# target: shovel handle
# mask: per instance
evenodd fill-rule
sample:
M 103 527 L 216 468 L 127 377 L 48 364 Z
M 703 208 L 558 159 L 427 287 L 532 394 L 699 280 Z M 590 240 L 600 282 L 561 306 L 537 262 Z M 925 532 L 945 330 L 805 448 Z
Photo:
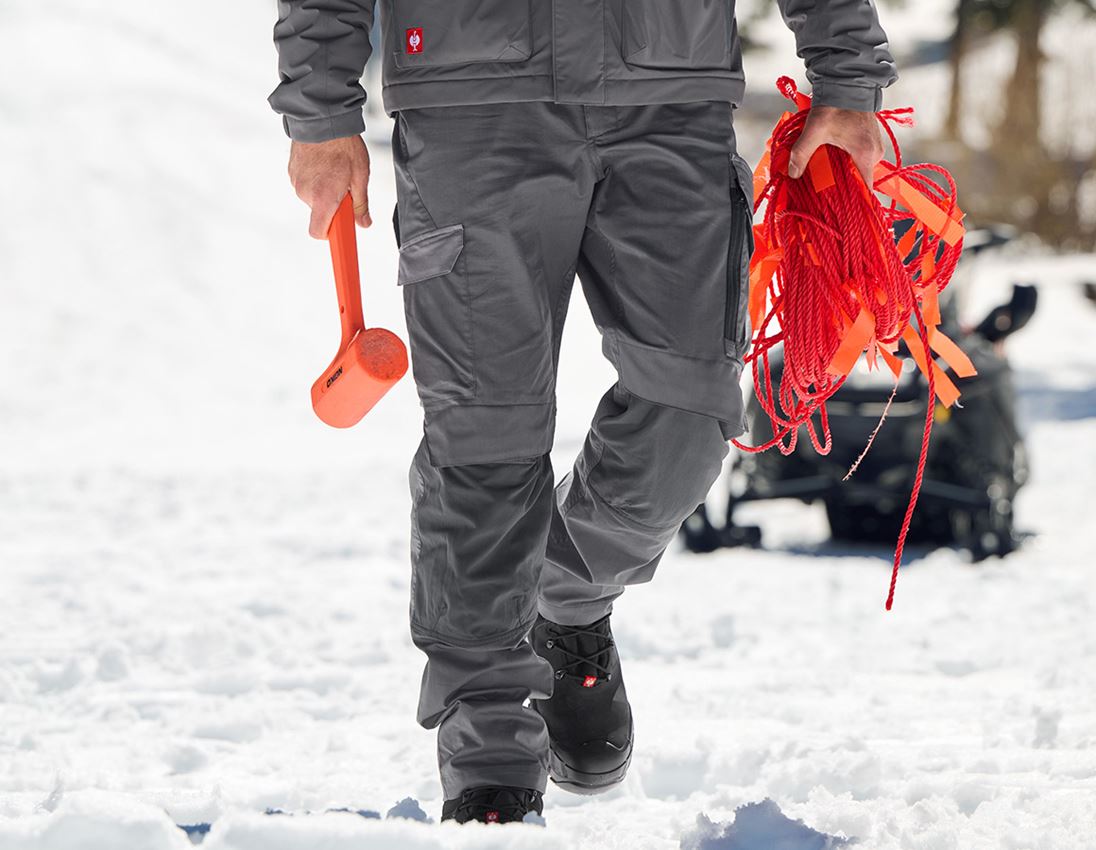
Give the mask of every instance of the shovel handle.
M 342 337 L 340 353 L 346 350 L 356 333 L 364 328 L 352 198 L 349 192 L 341 202 L 332 220 L 327 236 L 330 247 L 340 314 Z

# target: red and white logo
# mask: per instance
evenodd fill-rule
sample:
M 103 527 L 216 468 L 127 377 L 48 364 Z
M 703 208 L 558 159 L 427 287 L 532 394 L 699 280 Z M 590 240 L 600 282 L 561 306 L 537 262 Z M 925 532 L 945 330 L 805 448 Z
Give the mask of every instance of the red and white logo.
M 415 27 L 406 29 L 406 52 L 409 54 L 421 54 L 423 47 L 423 31 L 421 27 Z

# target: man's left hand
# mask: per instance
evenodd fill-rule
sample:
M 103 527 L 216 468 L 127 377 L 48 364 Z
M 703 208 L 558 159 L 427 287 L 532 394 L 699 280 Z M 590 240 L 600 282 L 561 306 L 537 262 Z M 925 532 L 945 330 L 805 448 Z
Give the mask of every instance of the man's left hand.
M 795 180 L 802 175 L 815 151 L 823 144 L 829 144 L 847 151 L 869 187 L 873 186 L 873 175 L 876 164 L 881 160 L 884 153 L 884 145 L 878 120 L 873 113 L 823 106 L 818 106 L 811 109 L 801 135 L 791 151 L 788 175 Z

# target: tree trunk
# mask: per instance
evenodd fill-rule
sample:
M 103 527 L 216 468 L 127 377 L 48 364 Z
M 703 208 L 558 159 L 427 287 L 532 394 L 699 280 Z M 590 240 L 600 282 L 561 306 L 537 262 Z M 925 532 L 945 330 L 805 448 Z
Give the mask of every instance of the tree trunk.
M 975 0 L 958 0 L 956 8 L 956 23 L 951 39 L 949 62 L 951 73 L 949 104 L 944 126 L 944 136 L 957 142 L 962 140 L 961 117 L 963 101 L 962 67 L 969 45 L 972 14 Z
M 1040 37 L 1048 10 L 1048 0 L 1015 0 L 1011 20 L 1017 43 L 1016 67 L 1006 91 L 1006 101 L 1000 141 L 1025 157 L 1037 155 L 1041 148 L 1039 136 L 1041 107 L 1040 82 L 1043 57 L 1040 47 Z

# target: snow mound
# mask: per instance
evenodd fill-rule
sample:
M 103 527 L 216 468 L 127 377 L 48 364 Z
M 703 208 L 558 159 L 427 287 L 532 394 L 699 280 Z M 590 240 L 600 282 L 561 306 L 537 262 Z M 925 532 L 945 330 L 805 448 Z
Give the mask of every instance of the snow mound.
M 833 850 L 851 845 L 853 840 L 820 833 L 800 821 L 788 818 L 770 798 L 760 802 L 747 804 L 737 809 L 732 823 L 714 823 L 704 814 L 697 815 L 697 829 L 682 836 L 680 850 Z
M 208 824 L 179 827 L 162 808 L 131 795 L 94 790 L 65 793 L 52 812 L 46 803 L 37 814 L 20 818 L 0 818 L 0 849 L 10 850 L 193 850 L 196 844 L 203 850 L 393 850 L 562 850 L 570 845 L 563 835 L 549 833 L 538 825 L 434 824 L 414 798 L 404 798 L 381 820 L 377 812 L 342 810 L 296 816 L 274 810 L 263 812 L 231 812 Z
M 201 846 L 202 850 L 364 850 L 512 850 L 562 850 L 571 846 L 565 835 L 555 835 L 539 827 L 520 824 L 495 825 L 446 823 L 439 825 L 421 823 L 402 817 L 392 817 L 385 820 L 365 819 L 353 813 L 332 812 L 303 818 L 273 818 L 258 814 L 231 814 L 217 821 Z
M 400 801 L 387 812 L 386 818 L 401 818 L 426 823 L 433 822 L 425 813 L 417 800 L 411 797 L 406 797 Z
M 66 794 L 58 803 L 54 811 L 19 819 L 0 819 L 0 846 L 6 850 L 115 850 L 122 848 L 145 850 L 191 850 L 192 846 L 184 833 L 178 829 L 163 810 L 128 795 L 96 790 L 82 790 Z

